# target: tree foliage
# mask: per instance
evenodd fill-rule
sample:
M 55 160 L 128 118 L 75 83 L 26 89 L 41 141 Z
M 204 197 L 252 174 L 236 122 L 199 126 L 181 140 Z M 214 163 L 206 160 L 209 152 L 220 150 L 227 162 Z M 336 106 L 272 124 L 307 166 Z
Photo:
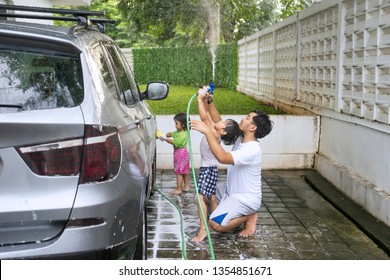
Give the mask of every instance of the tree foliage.
M 251 0 L 119 0 L 119 4 L 120 10 L 124 12 L 127 19 L 133 21 L 134 26 L 138 32 L 151 34 L 154 41 L 151 43 L 158 46 L 169 46 L 202 44 L 210 37 L 212 32 L 218 32 L 217 43 L 229 43 L 239 39 L 271 24 L 278 20 L 273 12 L 276 8 L 274 1 L 268 0 L 259 1 Z M 214 26 L 213 21 L 218 21 Z
M 311 5 L 314 0 L 93 0 L 90 7 L 77 7 L 81 9 L 101 10 L 106 12 L 107 16 L 118 21 L 117 26 L 108 26 L 108 33 L 118 42 L 121 47 L 156 47 L 160 46 L 171 47 L 202 45 L 213 40 L 215 44 L 226 43 L 231 43 L 256 32 Z
M 313 1 L 311 0 L 280 0 L 280 4 L 281 18 L 286 18 L 294 14 L 298 11 L 302 10 L 311 5 L 312 5 Z

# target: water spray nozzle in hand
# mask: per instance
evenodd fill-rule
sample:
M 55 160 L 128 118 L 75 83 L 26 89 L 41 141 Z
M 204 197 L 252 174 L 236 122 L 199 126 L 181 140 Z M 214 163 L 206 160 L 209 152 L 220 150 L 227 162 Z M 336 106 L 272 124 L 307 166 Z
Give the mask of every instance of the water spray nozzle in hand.
M 211 94 L 213 94 L 216 84 L 213 82 L 212 81 L 209 85 L 208 89 L 208 93 Z
M 213 82 L 212 82 L 207 86 L 202 86 L 204 87 L 199 89 L 199 90 L 205 92 L 203 93 L 207 93 L 211 95 L 213 94 L 216 84 Z M 198 93 L 200 92 L 196 93 L 196 95 L 200 94 Z

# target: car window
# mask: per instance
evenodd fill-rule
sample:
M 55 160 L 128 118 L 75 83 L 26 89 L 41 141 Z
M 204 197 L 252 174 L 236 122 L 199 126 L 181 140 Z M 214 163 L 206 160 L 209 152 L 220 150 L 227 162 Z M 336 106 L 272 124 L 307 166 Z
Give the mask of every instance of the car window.
M 97 91 L 103 93 L 108 92 L 116 99 L 118 99 L 117 89 L 116 84 L 108 63 L 107 62 L 107 57 L 104 52 L 102 45 L 97 43 L 89 47 L 88 55 L 90 53 L 92 59 L 90 59 L 89 67 L 92 74 Z
M 78 54 L 56 54 L 55 52 L 45 53 L 40 50 L 35 51 L 32 47 L 25 50 L 19 47 L 18 49 L 12 49 L 0 48 L 0 112 L 50 109 L 64 107 L 71 107 L 79 105 L 83 99 L 83 86 L 81 66 Z
M 134 76 L 129 66 L 128 65 L 126 60 L 122 53 L 119 51 L 115 45 L 106 42 L 106 47 L 108 52 L 111 57 L 113 62 L 113 66 L 114 70 L 118 76 L 120 84 L 121 90 L 120 94 L 122 94 L 127 105 L 131 105 L 137 103 L 139 100 L 139 94 L 138 87 L 134 78 Z

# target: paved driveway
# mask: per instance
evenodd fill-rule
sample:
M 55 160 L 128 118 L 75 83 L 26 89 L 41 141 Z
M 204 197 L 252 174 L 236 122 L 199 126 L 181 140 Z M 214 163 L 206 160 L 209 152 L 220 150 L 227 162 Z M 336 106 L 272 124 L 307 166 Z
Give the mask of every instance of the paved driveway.
M 389 256 L 381 249 L 356 226 L 312 189 L 305 181 L 303 176 L 316 171 L 306 170 L 295 170 L 291 171 L 263 171 L 263 202 L 261 207 L 255 235 L 249 238 L 242 238 L 237 236 L 238 230 L 222 234 L 211 231 L 212 251 L 215 259 L 220 260 L 252 259 L 279 260 L 311 260 L 315 259 L 330 260 L 390 260 Z M 201 243 L 195 243 L 190 240 L 196 235 L 199 224 L 194 189 L 179 196 L 172 196 L 167 193 L 175 188 L 176 178 L 172 170 L 159 170 L 157 181 L 157 189 L 148 206 L 148 258 L 153 260 L 166 259 L 187 259 L 192 260 L 211 259 L 212 255 L 207 239 Z M 219 182 L 223 183 L 226 179 L 226 172 L 221 169 Z

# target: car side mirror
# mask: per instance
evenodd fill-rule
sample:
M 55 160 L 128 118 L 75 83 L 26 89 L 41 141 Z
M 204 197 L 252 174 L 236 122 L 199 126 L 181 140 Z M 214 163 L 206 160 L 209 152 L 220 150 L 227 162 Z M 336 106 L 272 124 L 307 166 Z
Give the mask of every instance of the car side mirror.
M 165 99 L 168 95 L 169 90 L 169 86 L 167 83 L 161 82 L 149 82 L 147 86 L 145 91 L 143 93 L 143 97 L 144 95 L 145 99 L 152 100 L 160 100 Z

